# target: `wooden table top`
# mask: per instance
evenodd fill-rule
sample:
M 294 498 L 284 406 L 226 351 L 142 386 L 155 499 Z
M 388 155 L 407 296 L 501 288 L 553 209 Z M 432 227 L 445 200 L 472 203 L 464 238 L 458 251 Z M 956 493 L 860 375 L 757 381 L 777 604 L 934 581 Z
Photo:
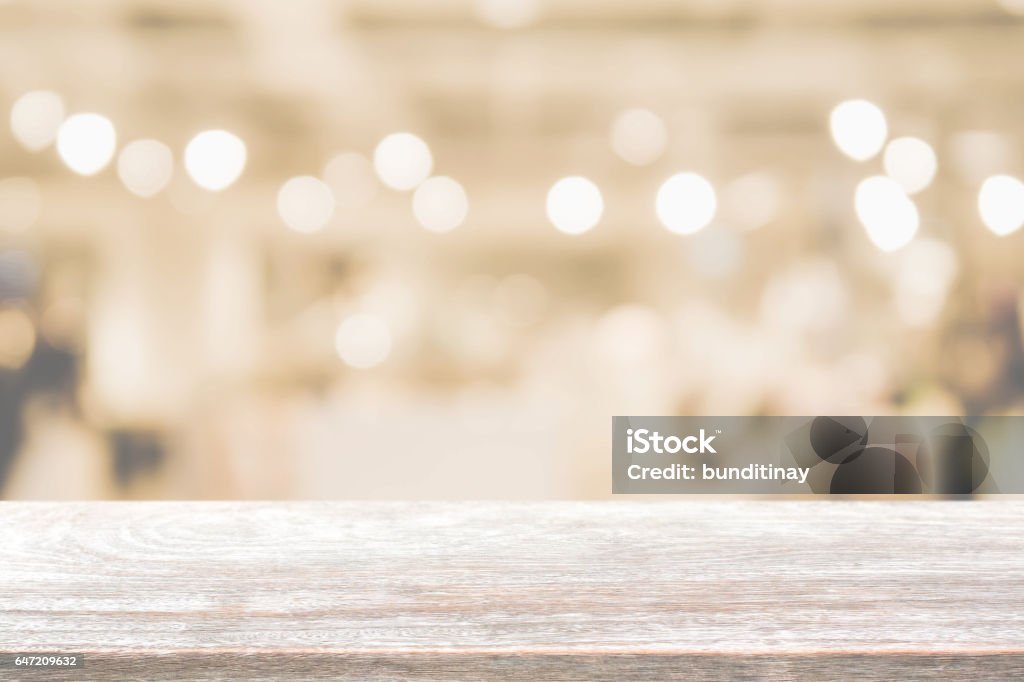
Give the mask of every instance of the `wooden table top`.
M 21 679 L 364 679 L 414 676 L 429 679 L 656 679 L 838 677 L 866 679 L 998 678 L 1024 674 L 1024 502 L 1014 500 L 889 502 L 807 501 L 674 501 L 554 503 L 0 503 L 0 653 L 39 651 L 85 654 L 86 668 L 64 672 L 0 669 Z

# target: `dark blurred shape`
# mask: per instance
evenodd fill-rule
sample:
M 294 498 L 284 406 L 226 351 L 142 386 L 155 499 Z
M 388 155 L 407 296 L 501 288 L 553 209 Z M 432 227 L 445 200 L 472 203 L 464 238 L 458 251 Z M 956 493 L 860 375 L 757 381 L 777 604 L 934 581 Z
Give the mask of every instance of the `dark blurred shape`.
M 40 337 L 27 364 L 23 369 L 25 383 L 30 392 L 45 393 L 54 399 L 72 407 L 75 403 L 75 394 L 79 376 L 79 359 L 72 352 L 50 343 L 44 338 Z
M 138 430 L 112 430 L 108 435 L 113 454 L 114 476 L 119 485 L 126 486 L 138 477 L 158 470 L 165 457 L 166 450 L 161 434 L 154 431 Z
M 10 371 L 0 371 L 0 491 L 1 493 L 15 455 L 19 449 L 23 436 L 23 426 L 21 416 L 21 406 L 23 398 L 23 386 L 18 373 Z
M 2 490 L 13 461 L 21 445 L 24 434 L 23 413 L 25 404 L 34 396 L 43 396 L 52 408 L 77 409 L 76 394 L 79 359 L 72 353 L 38 338 L 28 361 L 18 371 L 0 371 L 0 492 Z
M 38 266 L 28 253 L 21 251 L 11 250 L 0 252 L 0 300 L 27 300 L 35 293 L 39 275 Z
M 922 492 L 921 480 L 910 461 L 892 449 L 881 447 L 867 447 L 840 465 L 833 476 L 830 490 L 831 494 L 914 494 Z
M 924 455 L 918 459 L 918 470 L 931 492 L 950 495 L 969 494 L 975 491 L 987 478 L 989 471 L 987 446 L 983 438 L 973 429 L 961 423 L 950 423 L 934 430 L 928 437 L 928 446 Z
M 1003 366 L 997 375 L 997 384 L 985 404 L 981 406 L 985 412 L 997 410 L 1002 406 L 1019 398 L 1024 387 L 1024 337 L 1022 337 L 1022 323 L 1020 317 L 1020 295 L 1015 291 L 1004 291 L 992 305 L 991 320 L 987 331 L 994 339 L 1005 339 L 1006 354 Z M 966 413 L 979 415 L 984 412 L 980 410 Z
M 822 460 L 837 464 L 848 461 L 859 454 L 861 448 L 850 448 L 853 444 L 865 445 L 868 432 L 866 421 L 861 417 L 855 416 L 848 417 L 818 417 L 813 420 L 810 430 L 810 443 L 815 452 Z

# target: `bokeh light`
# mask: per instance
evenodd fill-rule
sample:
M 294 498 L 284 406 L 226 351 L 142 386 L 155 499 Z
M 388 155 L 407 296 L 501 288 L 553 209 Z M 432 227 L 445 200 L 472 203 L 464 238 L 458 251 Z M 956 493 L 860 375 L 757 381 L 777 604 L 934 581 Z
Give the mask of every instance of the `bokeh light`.
M 452 178 L 444 176 L 436 176 L 425 180 L 416 190 L 413 197 L 413 212 L 418 222 L 427 230 L 440 233 L 450 231 L 464 223 L 468 210 L 468 201 L 466 193 L 462 186 Z
M 10 112 L 10 125 L 13 136 L 25 149 L 34 152 L 40 151 L 51 145 L 56 138 L 65 114 L 63 99 L 56 93 L 44 90 L 27 92 L 16 100 Z
M 978 194 L 978 209 L 982 220 L 988 229 L 998 236 L 1008 235 L 1018 230 L 1024 223 L 1024 183 L 1010 175 L 996 175 L 985 180 Z
M 830 116 L 830 130 L 835 143 L 842 153 L 857 161 L 865 161 L 873 157 L 883 148 L 888 132 L 885 115 L 880 108 L 867 100 L 858 99 L 844 101 L 833 109 Z
M 589 179 L 579 176 L 570 176 L 559 180 L 550 189 L 547 195 L 546 206 L 547 216 L 556 229 L 566 234 L 577 235 L 589 231 L 600 221 L 604 208 L 604 203 L 600 189 Z
M 173 152 L 168 146 L 154 139 L 140 139 L 127 144 L 121 151 L 118 157 L 117 168 L 118 175 L 125 187 L 132 193 L 144 198 L 152 197 L 164 189 L 171 180 L 173 172 Z
M 60 126 L 57 138 L 57 151 L 64 162 L 73 172 L 87 176 L 94 175 L 106 167 L 112 159 L 116 149 L 116 131 L 110 120 L 103 116 L 95 113 L 79 113 L 68 118 Z
M 679 234 L 692 234 L 706 227 L 714 218 L 717 207 L 717 200 L 714 188 L 710 182 L 701 175 L 687 172 L 674 175 L 667 179 L 658 190 L 656 198 L 656 212 L 659 219 L 669 231 Z
M 658 160 L 664 153 L 667 143 L 668 135 L 665 125 L 660 117 L 652 111 L 634 108 L 622 112 L 614 121 L 611 131 L 611 146 L 615 153 L 621 158 L 631 164 L 639 166 L 648 165 Z
M 884 176 L 872 176 L 861 181 L 856 188 L 855 197 L 856 214 L 865 228 L 869 238 L 880 250 L 887 252 L 894 251 L 908 244 L 913 238 L 919 228 L 919 216 L 916 206 L 896 181 Z
M 289 228 L 299 233 L 312 233 L 323 229 L 331 219 L 335 206 L 335 200 L 330 187 L 322 181 L 312 176 L 299 176 L 290 179 L 282 185 L 277 196 L 277 209 L 280 217 Z
M 428 177 L 433 167 L 433 157 L 428 145 L 420 138 L 413 134 L 405 132 L 389 134 L 379 142 L 374 153 L 374 167 L 382 183 L 395 190 L 406 191 L 413 189 Z
M 42 207 L 42 199 L 40 189 L 35 181 L 26 177 L 13 177 L 0 180 L 0 232 L 13 233 L 19 233 L 29 228 L 38 220 Z
M 886 174 L 900 185 L 906 193 L 913 194 L 921 191 L 930 185 L 937 171 L 937 160 L 935 152 L 927 142 L 918 138 L 910 137 L 900 137 L 892 140 L 886 145 L 883 161 Z
M 220 191 L 230 187 L 241 175 L 247 163 L 247 151 L 245 143 L 237 136 L 229 131 L 216 129 L 204 131 L 194 136 L 186 146 L 184 157 L 184 163 L 187 174 L 198 186 L 211 191 Z
M 357 152 L 350 151 L 337 154 L 326 164 L 323 173 L 323 178 L 333 192 L 336 205 L 339 209 L 352 209 L 364 207 L 369 204 L 378 191 L 378 182 L 374 174 L 373 166 L 365 156 Z
M 385 361 L 391 352 L 392 340 L 390 328 L 384 321 L 373 315 L 365 313 L 356 313 L 344 319 L 338 327 L 335 336 L 335 348 L 341 360 L 351 367 L 359 369 L 368 369 L 376 366 Z

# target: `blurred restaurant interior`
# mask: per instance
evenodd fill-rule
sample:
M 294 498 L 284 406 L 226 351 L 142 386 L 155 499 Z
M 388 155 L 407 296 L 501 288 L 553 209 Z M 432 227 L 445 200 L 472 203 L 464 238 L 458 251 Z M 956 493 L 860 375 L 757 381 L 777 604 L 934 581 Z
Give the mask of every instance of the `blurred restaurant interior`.
M 0 0 L 0 497 L 7 499 L 591 499 L 611 496 L 611 415 L 1024 414 L 1024 229 L 1024 0 L 589 0 Z

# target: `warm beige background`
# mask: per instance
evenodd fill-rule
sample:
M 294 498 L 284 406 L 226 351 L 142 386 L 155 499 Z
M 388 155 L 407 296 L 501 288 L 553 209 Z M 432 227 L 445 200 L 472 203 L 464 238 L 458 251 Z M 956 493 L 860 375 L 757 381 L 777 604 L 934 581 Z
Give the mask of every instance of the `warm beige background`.
M 113 120 L 120 144 L 143 136 L 161 139 L 177 156 L 171 186 L 149 200 L 128 193 L 112 165 L 94 177 L 78 177 L 49 148 L 33 154 L 0 129 L 0 178 L 27 177 L 40 196 L 38 218 L 24 231 L 0 233 L 0 250 L 39 269 L 33 292 L 2 302 L 2 330 L 0 492 L 4 497 L 331 498 L 591 498 L 609 495 L 611 414 L 1014 413 L 1024 408 L 1020 312 L 1022 232 L 999 238 L 983 227 L 976 208 L 979 185 L 992 173 L 1022 174 L 1024 25 L 1020 2 L 557 1 L 537 2 L 521 27 L 501 28 L 474 2 L 90 1 L 0 1 L 0 107 L 5 113 L 24 92 L 44 88 L 61 94 L 69 112 L 97 111 Z M 348 149 L 370 157 L 381 138 L 399 129 L 417 133 L 432 149 L 435 173 L 455 177 L 468 192 L 469 218 L 448 235 L 426 232 L 411 215 L 409 194 L 380 187 L 365 207 L 339 207 L 327 229 L 309 236 L 288 230 L 274 209 L 278 189 L 291 175 L 319 175 L 334 154 Z M 828 113 L 840 100 L 868 97 L 886 112 L 891 136 L 915 135 L 934 146 L 940 170 L 932 186 L 915 196 L 922 227 L 912 244 L 890 255 L 875 249 L 853 212 L 853 191 L 860 179 L 883 171 L 879 157 L 859 164 L 841 155 L 829 137 Z M 717 187 L 720 210 L 711 226 L 691 237 L 668 233 L 654 215 L 654 194 L 665 177 L 680 171 L 699 171 Z M 227 128 L 246 140 L 249 164 L 236 184 L 216 195 L 194 186 L 179 163 L 187 140 L 206 128 Z M 576 237 L 558 233 L 545 218 L 545 195 L 556 179 L 584 174 L 600 186 L 606 210 L 596 229 Z M 665 122 L 668 145 L 658 160 L 639 168 L 618 158 L 608 142 L 613 121 L 628 107 L 647 107 Z M 332 347 L 338 323 L 356 311 L 373 315 L 389 327 L 394 346 L 384 363 L 365 371 L 345 366 Z M 23 338 L 26 318 L 36 339 L 76 369 L 45 382 L 54 363 Z M 0 190 L 0 210 L 23 210 L 34 194 Z

